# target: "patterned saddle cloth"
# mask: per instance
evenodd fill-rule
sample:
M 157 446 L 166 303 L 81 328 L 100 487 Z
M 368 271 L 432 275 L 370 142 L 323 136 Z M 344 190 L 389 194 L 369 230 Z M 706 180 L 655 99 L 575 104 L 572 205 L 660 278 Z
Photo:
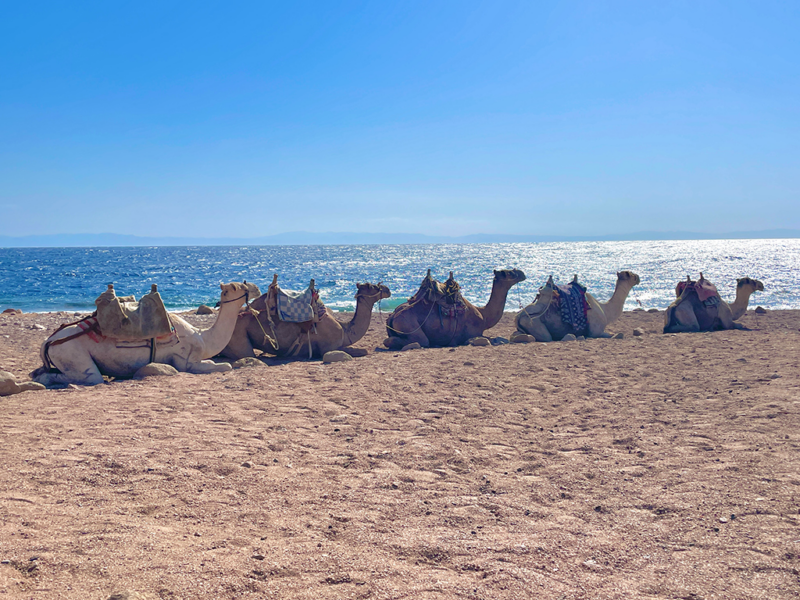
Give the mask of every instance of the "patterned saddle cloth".
M 683 281 L 678 284 L 676 288 L 677 295 L 681 296 L 685 293 L 693 291 L 696 293 L 700 301 L 707 305 L 714 305 L 719 303 L 720 297 L 717 288 L 709 281 L 705 279 L 701 279 L 697 281 Z
M 565 325 L 571 326 L 575 332 L 582 332 L 586 330 L 588 326 L 587 314 L 589 308 L 585 298 L 586 288 L 577 282 L 573 282 L 566 285 L 557 285 L 556 288 L 558 296 L 557 300 L 560 309 L 562 321 Z
M 282 321 L 296 323 L 317 322 L 326 314 L 326 309 L 312 283 L 305 291 L 292 291 L 280 289 L 276 284 L 269 290 L 268 294 L 274 294 L 277 317 Z

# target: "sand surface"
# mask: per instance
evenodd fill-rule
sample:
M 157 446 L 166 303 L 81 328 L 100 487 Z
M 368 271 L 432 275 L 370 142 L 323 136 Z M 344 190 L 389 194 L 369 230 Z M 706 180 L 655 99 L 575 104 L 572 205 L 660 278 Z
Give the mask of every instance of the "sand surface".
M 624 332 L 626 339 L 395 352 L 373 351 L 385 335 L 377 316 L 360 347 L 370 349 L 369 356 L 330 366 L 317 362 L 276 363 L 212 375 L 182 375 L 55 391 L 28 392 L 0 399 L 0 598 L 99 599 L 127 589 L 130 598 L 420 599 L 615 598 L 797 598 L 800 593 L 800 311 L 777 311 L 741 320 L 751 331 L 661 335 L 663 313 L 627 312 L 609 331 Z M 39 364 L 38 349 L 46 334 L 71 314 L 0 316 L 0 368 L 22 377 Z M 514 320 L 509 314 L 489 334 L 509 336 Z

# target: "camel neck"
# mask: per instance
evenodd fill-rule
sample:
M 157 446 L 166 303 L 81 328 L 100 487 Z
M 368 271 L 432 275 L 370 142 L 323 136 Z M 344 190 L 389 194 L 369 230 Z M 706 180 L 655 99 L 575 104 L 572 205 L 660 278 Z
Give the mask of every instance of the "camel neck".
M 371 318 L 372 309 L 376 301 L 375 297 L 367 298 L 363 296 L 359 296 L 357 300 L 355 312 L 350 322 L 343 326 L 343 346 L 349 346 L 362 338 L 368 330 Z
M 600 304 L 608 323 L 610 323 L 618 319 L 622 314 L 625 302 L 629 293 L 633 286 L 626 282 L 624 283 L 618 280 L 612 297 L 604 304 Z
M 746 312 L 749 303 L 749 299 L 753 292 L 753 289 L 742 287 L 741 288 L 737 288 L 736 297 L 733 303 L 730 304 L 731 313 L 734 321 L 742 317 Z
M 496 280 L 493 285 L 490 298 L 486 305 L 482 308 L 477 309 L 483 317 L 484 323 L 484 329 L 489 329 L 498 323 L 502 317 L 505 306 L 508 293 L 513 284 L 509 285 Z
M 221 304 L 217 315 L 217 319 L 211 327 L 205 330 L 200 331 L 200 335 L 203 341 L 204 352 L 201 359 L 208 359 L 218 354 L 226 347 L 229 342 L 234 330 L 238 316 L 239 310 L 245 299 L 240 302 L 230 302 Z

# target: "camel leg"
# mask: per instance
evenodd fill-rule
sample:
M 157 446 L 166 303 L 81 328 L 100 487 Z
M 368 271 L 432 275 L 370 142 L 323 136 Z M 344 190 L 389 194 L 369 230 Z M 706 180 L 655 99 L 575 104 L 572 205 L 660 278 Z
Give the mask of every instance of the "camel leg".
M 519 316 L 517 320 L 517 328 L 520 332 L 535 336 L 536 342 L 551 342 L 553 339 L 550 333 L 545 325 L 542 321 L 541 315 L 537 318 L 531 317 L 528 313 L 523 311 Z
M 228 363 L 216 363 L 211 360 L 202 360 L 198 362 L 188 363 L 187 366 L 186 372 L 197 374 L 205 374 L 219 372 L 224 372 L 232 370 L 232 366 Z
M 724 302 L 720 302 L 718 306 L 718 312 L 716 322 L 716 328 L 721 329 L 728 330 L 736 328 L 736 324 L 733 320 L 732 312 L 729 305 Z M 744 327 L 740 325 L 740 329 Z
M 607 320 L 601 308 L 598 306 L 595 310 L 588 310 L 587 317 L 588 326 L 587 331 L 587 337 L 598 338 L 608 338 L 612 335 L 605 333 L 605 327 L 607 324 Z
M 238 317 L 234 331 L 228 344 L 220 354 L 226 358 L 237 359 L 247 357 L 255 357 L 254 350 L 249 334 L 246 322 L 254 317 Z
M 407 345 L 415 342 L 419 343 L 421 347 L 430 347 L 430 341 L 421 329 L 413 333 L 408 334 L 401 338 L 402 337 L 390 336 L 384 343 L 390 349 L 400 349 Z M 390 342 L 387 345 L 386 342 Z
M 671 321 L 668 327 L 668 332 L 665 327 L 665 333 L 694 332 L 700 332 L 699 324 L 693 308 L 689 302 L 683 302 L 673 309 L 671 317 Z
M 47 386 L 62 384 L 75 384 L 91 386 L 103 383 L 104 379 L 90 354 L 78 351 L 70 354 L 69 350 L 77 350 L 68 343 L 60 347 L 51 348 L 50 355 L 53 365 L 62 373 L 46 373 L 40 377 L 39 382 Z
M 402 336 L 394 335 L 390 332 L 390 335 L 384 343 L 389 349 L 399 349 L 406 345 L 416 342 L 422 347 L 430 347 L 430 341 L 423 331 L 416 317 L 409 311 L 403 311 L 395 316 L 392 322 L 392 328 L 398 331 L 406 332 Z

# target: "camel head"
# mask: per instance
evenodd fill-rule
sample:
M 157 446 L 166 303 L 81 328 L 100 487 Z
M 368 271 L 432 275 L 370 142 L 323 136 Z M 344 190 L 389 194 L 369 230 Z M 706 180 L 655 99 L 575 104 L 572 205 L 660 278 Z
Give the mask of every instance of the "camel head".
M 516 284 L 521 282 L 526 279 L 524 272 L 518 269 L 504 269 L 500 270 L 494 270 L 494 284 L 504 284 L 509 288 Z
M 751 294 L 756 291 L 764 291 L 763 283 L 758 280 L 747 277 L 737 279 L 737 291 L 741 290 L 745 292 L 748 287 Z
M 640 277 L 635 273 L 631 271 L 622 271 L 617 273 L 617 283 L 620 284 L 624 283 L 632 287 L 640 283 Z
M 377 301 L 388 298 L 392 295 L 388 287 L 384 285 L 380 282 L 377 284 L 366 282 L 362 284 L 357 283 L 356 285 L 358 290 L 355 296 L 356 299 L 363 298 L 377 302 Z
M 247 301 L 258 298 L 261 294 L 259 288 L 254 284 L 244 281 L 243 283 L 233 282 L 226 284 L 220 284 L 221 294 L 219 305 L 223 306 L 228 303 L 234 303 L 238 301 L 237 308 Z

